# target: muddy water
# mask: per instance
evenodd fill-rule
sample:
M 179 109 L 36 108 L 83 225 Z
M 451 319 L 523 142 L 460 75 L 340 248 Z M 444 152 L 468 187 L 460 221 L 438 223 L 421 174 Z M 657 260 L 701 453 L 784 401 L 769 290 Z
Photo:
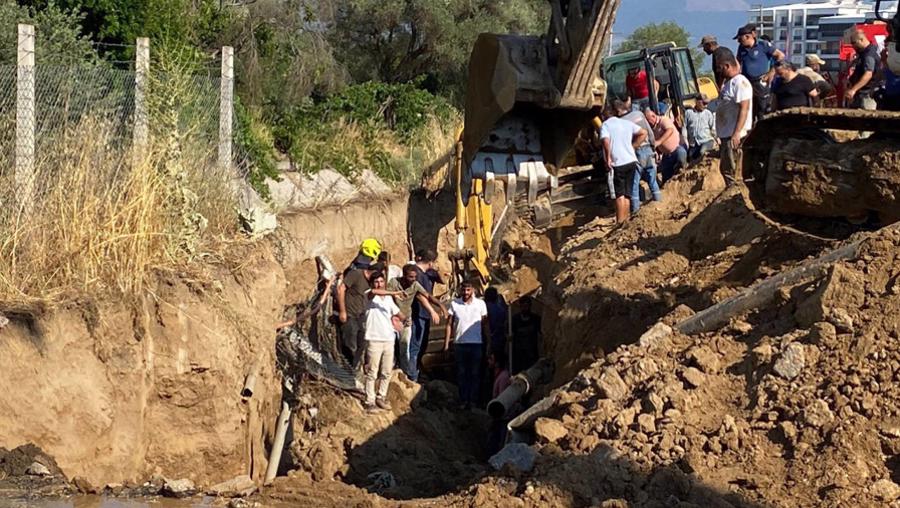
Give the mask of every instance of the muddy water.
M 69 498 L 59 499 L 0 499 L 0 508 L 184 508 L 222 506 L 226 503 L 221 499 L 213 497 L 182 499 L 175 499 L 158 497 L 130 499 L 101 496 L 74 496 Z

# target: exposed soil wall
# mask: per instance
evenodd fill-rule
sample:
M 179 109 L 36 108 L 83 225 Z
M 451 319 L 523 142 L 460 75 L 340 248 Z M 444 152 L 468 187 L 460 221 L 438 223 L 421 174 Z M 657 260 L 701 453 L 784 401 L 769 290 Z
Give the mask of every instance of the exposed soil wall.
M 271 434 L 282 393 L 274 359 L 274 323 L 280 320 L 284 305 L 305 296 L 315 277 L 314 255 L 327 254 L 339 267 L 351 260 L 363 237 L 378 237 L 401 261 L 406 259 L 406 195 L 287 214 L 279 219 L 282 226 L 274 236 L 249 249 L 238 269 L 219 269 L 208 284 L 173 274 L 160 274 L 142 297 L 133 300 L 78 303 L 37 316 L 10 316 L 12 323 L 0 331 L 0 435 L 0 447 L 10 448 L 32 442 L 54 457 L 67 477 L 83 476 L 96 485 L 145 480 L 153 475 L 191 479 L 200 485 L 208 485 L 248 473 L 258 478 L 265 469 L 265 438 Z M 253 364 L 259 367 L 254 396 L 246 402 L 239 395 L 244 381 Z

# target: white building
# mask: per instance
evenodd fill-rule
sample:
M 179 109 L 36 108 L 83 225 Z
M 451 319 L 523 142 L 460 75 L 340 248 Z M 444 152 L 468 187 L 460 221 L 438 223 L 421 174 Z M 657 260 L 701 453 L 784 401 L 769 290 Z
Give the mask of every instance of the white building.
M 769 35 L 776 47 L 782 51 L 791 62 L 802 65 L 806 54 L 816 53 L 828 63 L 825 69 L 835 71 L 839 69 L 839 51 L 841 38 L 846 30 L 852 26 L 875 18 L 873 0 L 809 0 L 808 1 L 767 7 L 757 7 L 750 10 L 750 22 L 757 24 L 760 35 Z M 891 16 L 896 12 L 896 2 L 887 2 L 882 7 L 883 14 Z

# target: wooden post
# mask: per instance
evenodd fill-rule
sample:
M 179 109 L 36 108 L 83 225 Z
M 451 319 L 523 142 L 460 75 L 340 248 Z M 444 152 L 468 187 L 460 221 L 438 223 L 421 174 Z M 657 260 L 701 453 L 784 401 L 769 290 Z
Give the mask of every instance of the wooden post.
M 16 193 L 21 207 L 25 213 L 29 212 L 33 205 L 35 176 L 35 59 L 34 55 L 35 39 L 35 29 L 33 25 L 19 24 L 18 29 L 17 62 L 17 78 L 15 175 Z
M 226 170 L 230 170 L 232 166 L 232 148 L 233 102 L 234 69 L 233 54 L 233 48 L 229 46 L 222 47 L 220 103 L 220 116 L 218 161 L 220 167 Z
M 145 37 L 138 37 L 136 43 L 135 66 L 134 126 L 133 139 L 133 163 L 136 167 L 142 162 L 146 155 L 149 142 L 149 119 L 147 103 L 147 98 L 149 66 L 149 39 Z

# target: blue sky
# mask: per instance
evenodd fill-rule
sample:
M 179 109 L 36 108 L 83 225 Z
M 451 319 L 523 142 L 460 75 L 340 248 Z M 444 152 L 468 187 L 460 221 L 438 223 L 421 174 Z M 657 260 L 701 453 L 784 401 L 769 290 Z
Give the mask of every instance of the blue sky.
M 686 28 L 692 37 L 692 44 L 696 46 L 703 35 L 710 34 L 717 36 L 721 45 L 733 48 L 737 43 L 731 39 L 739 27 L 747 23 L 749 7 L 761 4 L 766 6 L 787 3 L 783 0 L 622 0 L 614 28 L 614 44 L 624 39 L 636 28 L 650 22 L 674 21 Z

